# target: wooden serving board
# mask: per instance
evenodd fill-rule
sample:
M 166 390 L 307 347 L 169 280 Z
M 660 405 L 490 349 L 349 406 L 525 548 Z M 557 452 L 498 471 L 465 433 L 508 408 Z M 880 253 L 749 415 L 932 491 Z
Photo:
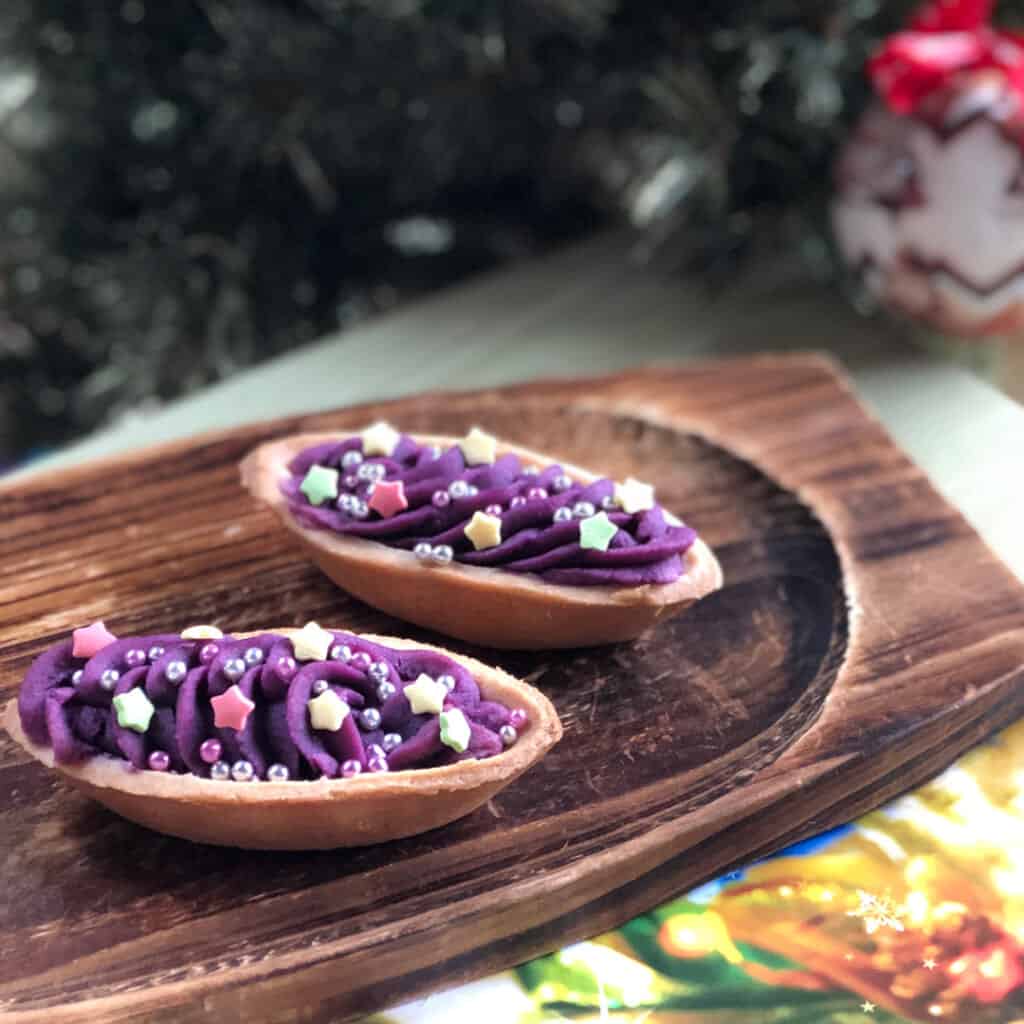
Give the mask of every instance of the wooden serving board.
M 306 619 L 387 633 L 411 631 L 343 595 L 296 555 L 274 518 L 241 491 L 235 464 L 254 444 L 295 431 L 355 428 L 382 416 L 410 431 L 457 433 L 478 422 L 500 435 L 607 473 L 657 481 L 661 500 L 690 520 L 716 549 L 725 569 L 727 588 L 633 644 L 574 652 L 478 653 L 541 686 L 560 708 L 566 737 L 544 761 L 478 813 L 445 829 L 384 847 L 311 854 L 263 854 L 195 846 L 130 825 L 70 792 L 5 738 L 0 743 L 3 803 L 0 813 L 0 1017 L 14 1021 L 333 1021 L 478 976 L 609 928 L 739 862 L 855 816 L 932 775 L 972 744 L 1024 711 L 1024 590 L 858 403 L 827 361 L 800 355 L 720 362 L 579 382 L 545 382 L 473 394 L 440 395 L 265 423 L 0 488 L 0 691 L 12 696 L 31 657 L 78 625 L 102 617 L 117 633 L 154 632 L 211 620 L 232 631 L 303 623 Z

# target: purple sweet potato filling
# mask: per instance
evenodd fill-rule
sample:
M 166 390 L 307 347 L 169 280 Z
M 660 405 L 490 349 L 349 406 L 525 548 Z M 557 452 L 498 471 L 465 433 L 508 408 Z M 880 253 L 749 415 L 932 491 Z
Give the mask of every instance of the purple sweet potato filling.
M 468 466 L 459 445 L 442 450 L 421 444 L 404 434 L 390 457 L 363 457 L 360 436 L 318 444 L 299 453 L 288 466 L 290 475 L 280 483 L 291 513 L 303 526 L 373 540 L 395 548 L 414 550 L 418 545 L 449 546 L 454 562 L 533 574 L 550 583 L 583 586 L 630 586 L 673 583 L 685 573 L 683 557 L 697 538 L 695 530 L 669 517 L 660 505 L 628 515 L 613 503 L 614 481 L 604 478 L 585 484 L 570 479 L 559 464 L 531 474 L 514 453 L 501 456 L 492 464 Z M 401 482 L 409 508 L 383 517 L 369 503 L 375 481 L 366 476 L 366 466 L 376 466 L 384 482 Z M 301 489 L 306 473 L 315 465 L 338 471 L 338 498 L 313 505 Z M 589 514 L 605 511 L 617 530 L 605 551 L 580 546 L 580 520 Z M 477 510 L 500 516 L 502 543 L 478 551 L 463 531 Z
M 455 660 L 427 650 L 397 650 L 336 631 L 328 661 L 295 661 L 292 640 L 272 632 L 248 638 L 225 637 L 215 640 L 183 640 L 178 634 L 119 638 L 88 659 L 73 657 L 71 641 L 62 641 L 39 656 L 26 673 L 18 698 L 23 731 L 35 744 L 52 746 L 57 763 L 75 763 L 103 754 L 124 760 L 135 768 L 177 772 L 217 778 L 241 764 L 241 773 L 277 781 L 349 776 L 362 772 L 429 768 L 500 753 L 526 724 L 526 713 L 483 698 L 472 675 Z M 423 674 L 449 687 L 443 709 L 461 711 L 469 726 L 469 746 L 461 752 L 442 742 L 438 714 L 413 712 L 403 689 Z M 154 709 L 145 732 L 120 726 L 113 702 L 116 696 L 140 688 Z M 211 701 L 235 685 L 254 706 L 241 728 L 217 727 Z M 313 728 L 308 701 L 329 688 L 351 709 L 337 731 Z

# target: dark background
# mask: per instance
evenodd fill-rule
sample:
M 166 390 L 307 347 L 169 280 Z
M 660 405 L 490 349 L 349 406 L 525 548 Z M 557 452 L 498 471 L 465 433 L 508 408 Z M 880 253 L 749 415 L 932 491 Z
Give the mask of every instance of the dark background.
M 861 65 L 875 40 L 902 20 L 910 4 L 869 1 L 725 0 L 695 4 L 669 0 L 145 0 L 4 0 L 0 9 L 0 465 L 87 431 L 129 407 L 175 396 L 411 297 L 625 219 L 646 236 L 655 265 L 666 273 L 697 265 L 719 289 L 744 258 L 777 245 L 796 252 L 819 273 L 831 268 L 823 217 L 835 147 L 869 96 Z

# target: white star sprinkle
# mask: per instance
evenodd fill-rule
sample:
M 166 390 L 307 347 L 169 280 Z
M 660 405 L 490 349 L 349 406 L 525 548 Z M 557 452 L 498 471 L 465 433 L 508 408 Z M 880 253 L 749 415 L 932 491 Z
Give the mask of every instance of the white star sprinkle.
M 614 491 L 614 502 L 628 514 L 632 514 L 654 508 L 654 487 L 630 477 L 623 483 L 616 483 Z
M 361 435 L 363 454 L 368 456 L 377 455 L 388 457 L 392 455 L 400 439 L 400 434 L 386 422 L 380 421 L 363 430 Z

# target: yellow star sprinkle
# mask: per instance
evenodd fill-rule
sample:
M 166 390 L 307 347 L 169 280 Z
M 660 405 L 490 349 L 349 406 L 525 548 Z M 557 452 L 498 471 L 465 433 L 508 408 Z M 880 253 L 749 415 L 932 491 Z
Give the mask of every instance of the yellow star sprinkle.
M 180 635 L 182 639 L 190 640 L 209 639 L 211 640 L 223 638 L 223 634 L 220 629 L 212 625 L 195 625 L 183 630 Z
M 478 427 L 473 427 L 464 439 L 457 442 L 468 465 L 494 464 L 496 457 L 497 438 L 485 432 Z
M 623 483 L 616 483 L 614 491 L 614 502 L 628 514 L 632 514 L 654 508 L 654 487 L 630 477 Z
M 363 454 L 367 456 L 378 455 L 388 457 L 392 455 L 400 439 L 400 434 L 387 423 L 380 421 L 362 431 L 361 435 Z
M 865 1001 L 860 1007 L 863 1012 L 867 1014 L 870 1014 L 874 1012 L 876 1008 L 875 1004 L 874 1004 L 869 1001 Z
M 468 525 L 464 529 L 464 534 L 472 542 L 475 549 L 480 550 L 495 547 L 501 543 L 501 519 L 478 510 L 474 514 Z
M 300 661 L 323 661 L 328 659 L 329 650 L 333 643 L 333 635 L 319 626 L 316 622 L 309 622 L 297 633 L 292 638 L 295 658 Z
M 425 674 L 420 674 L 415 682 L 404 687 L 404 693 L 410 704 L 411 709 L 414 714 L 440 714 L 443 709 L 444 699 L 448 692 L 447 688 L 441 683 Z
M 311 724 L 314 729 L 332 732 L 337 732 L 350 712 L 349 706 L 333 691 L 328 689 L 318 696 L 308 701 L 307 707 L 309 711 Z
M 933 970 L 937 967 L 937 963 L 933 958 L 929 958 L 922 961 L 922 966 L 929 970 Z

